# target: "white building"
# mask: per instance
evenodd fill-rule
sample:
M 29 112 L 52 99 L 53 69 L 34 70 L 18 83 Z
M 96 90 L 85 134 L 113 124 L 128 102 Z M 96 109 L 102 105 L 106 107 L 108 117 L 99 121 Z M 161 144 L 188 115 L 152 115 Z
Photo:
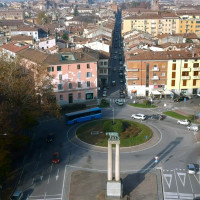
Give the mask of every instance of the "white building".
M 39 50 L 46 50 L 55 46 L 56 45 L 56 41 L 54 37 L 46 37 L 48 38 L 44 38 L 40 39 L 37 43 L 37 46 Z

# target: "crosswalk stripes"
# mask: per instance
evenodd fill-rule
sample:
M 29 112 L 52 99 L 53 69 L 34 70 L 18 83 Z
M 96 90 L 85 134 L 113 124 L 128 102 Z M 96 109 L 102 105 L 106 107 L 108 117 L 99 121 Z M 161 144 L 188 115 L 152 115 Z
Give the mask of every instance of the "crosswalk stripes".
M 177 200 L 175 199 L 182 200 L 193 200 L 194 199 L 194 195 L 192 194 L 182 193 L 168 192 L 164 192 L 164 199 L 167 200 Z

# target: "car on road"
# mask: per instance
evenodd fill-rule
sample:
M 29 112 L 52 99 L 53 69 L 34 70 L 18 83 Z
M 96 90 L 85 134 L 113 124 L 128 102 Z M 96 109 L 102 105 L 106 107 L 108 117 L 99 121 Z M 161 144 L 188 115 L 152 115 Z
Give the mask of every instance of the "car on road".
M 175 97 L 174 102 L 180 102 L 185 100 L 183 99 L 189 100 L 189 97 L 185 96 L 181 96 L 176 98 Z
M 23 196 L 23 192 L 21 191 L 15 191 L 10 198 L 10 200 L 21 200 Z
M 111 84 L 112 86 L 116 86 L 116 81 L 112 81 Z
M 179 120 L 178 119 L 177 124 L 179 124 L 188 126 L 191 122 L 189 120 L 185 119 L 183 120 Z
M 155 114 L 151 116 L 151 119 L 164 120 L 165 116 L 163 115 L 157 114 Z
M 143 114 L 139 113 L 137 114 L 133 114 L 132 113 L 131 118 L 145 120 L 146 118 L 147 117 Z
M 120 83 L 124 83 L 124 80 L 122 79 L 120 79 Z
M 60 162 L 60 154 L 58 152 L 54 152 L 56 153 L 53 153 L 52 163 L 55 164 L 61 163 Z
M 116 72 L 117 68 L 116 70 L 116 67 L 113 67 L 113 72 Z
M 125 98 L 125 94 L 124 93 L 120 93 L 120 98 Z
M 187 170 L 188 174 L 196 174 L 199 170 L 199 166 L 198 168 L 197 164 L 196 164 L 191 163 L 187 165 Z
M 116 104 L 120 106 L 124 105 L 124 101 L 123 103 L 122 99 L 117 99 L 115 102 Z
M 107 92 L 108 91 L 104 90 L 102 95 L 103 97 L 107 97 Z
M 192 131 L 196 131 L 196 133 L 199 129 L 198 130 L 198 125 L 192 124 L 188 126 L 187 125 L 187 129 Z
M 120 72 L 119 75 L 120 78 L 123 78 L 123 73 Z
M 46 138 L 46 142 L 49 143 L 53 142 L 55 138 L 55 135 L 53 133 L 49 133 Z

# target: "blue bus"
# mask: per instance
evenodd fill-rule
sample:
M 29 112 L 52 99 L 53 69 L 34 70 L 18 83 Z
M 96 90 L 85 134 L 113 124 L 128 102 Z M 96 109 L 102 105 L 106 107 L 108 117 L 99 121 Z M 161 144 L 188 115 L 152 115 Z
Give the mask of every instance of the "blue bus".
M 72 113 L 65 114 L 65 118 L 68 125 L 76 123 L 88 121 L 90 120 L 102 118 L 102 115 L 101 108 L 97 107 L 95 108 L 91 108 L 89 109 L 76 112 L 72 112 Z

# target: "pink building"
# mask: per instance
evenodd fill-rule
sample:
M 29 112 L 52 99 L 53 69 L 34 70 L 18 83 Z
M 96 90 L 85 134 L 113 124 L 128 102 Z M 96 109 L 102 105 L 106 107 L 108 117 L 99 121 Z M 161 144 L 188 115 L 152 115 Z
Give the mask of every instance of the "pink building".
M 77 103 L 92 100 L 97 98 L 97 60 L 94 58 L 86 54 L 81 52 L 77 52 L 73 53 L 69 53 L 55 54 L 47 57 L 45 63 L 49 65 L 48 70 L 53 77 L 54 93 L 55 91 L 57 101 L 62 104 L 71 103 Z
M 98 59 L 93 57 L 89 54 L 82 52 L 65 52 L 51 55 L 31 49 L 27 49 L 22 52 L 20 52 L 20 56 L 30 62 L 35 63 L 43 64 L 47 65 L 47 69 L 51 76 L 55 94 L 57 100 L 61 105 L 71 103 L 77 103 L 86 102 L 97 98 L 97 67 Z

